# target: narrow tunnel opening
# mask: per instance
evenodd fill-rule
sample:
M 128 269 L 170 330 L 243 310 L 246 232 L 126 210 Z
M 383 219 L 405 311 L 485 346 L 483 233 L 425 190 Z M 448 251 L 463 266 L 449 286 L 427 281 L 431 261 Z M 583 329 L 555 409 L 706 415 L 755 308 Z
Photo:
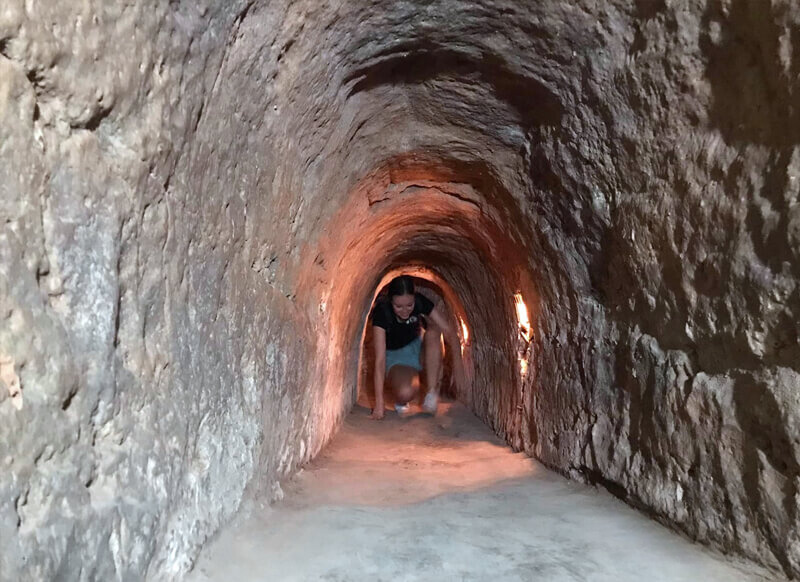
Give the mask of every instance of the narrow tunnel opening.
M 442 338 L 441 344 L 443 356 L 438 389 L 443 397 L 468 403 L 474 399 L 475 364 L 472 346 L 480 346 L 482 341 L 490 344 L 482 346 L 482 350 L 493 349 L 491 334 L 475 335 L 465 304 L 453 287 L 437 271 L 426 266 L 415 264 L 393 269 L 382 276 L 372 295 L 370 311 L 379 299 L 386 296 L 386 288 L 393 278 L 406 274 L 413 278 L 416 290 L 442 308 L 453 335 L 453 340 L 449 343 Z M 498 317 L 495 323 L 501 322 L 510 329 L 509 351 L 514 355 L 507 361 L 516 361 L 517 374 L 509 374 L 507 393 L 519 392 L 522 398 L 526 390 L 534 390 L 533 380 L 530 365 L 534 355 L 534 328 L 528 306 L 522 291 L 516 290 L 503 297 L 515 316 L 511 319 Z M 358 365 L 358 380 L 355 400 L 361 407 L 372 408 L 374 404 L 374 368 L 375 358 L 372 326 L 368 312 L 362 329 Z M 482 390 L 497 389 L 491 384 L 495 378 L 487 378 Z M 387 386 L 385 395 L 392 396 Z M 423 389 L 418 396 L 420 400 L 424 394 Z M 394 403 L 387 400 L 388 409 Z
M 330 364 L 321 374 L 327 377 L 329 398 L 334 402 L 342 385 L 349 402 L 369 406 L 372 394 L 373 348 L 368 318 L 371 307 L 384 285 L 400 273 L 415 276 L 423 291 L 428 290 L 447 308 L 449 325 L 455 337 L 453 350 L 445 350 L 442 393 L 467 405 L 476 415 L 518 450 L 531 446 L 537 432 L 528 428 L 529 420 L 520 412 L 532 389 L 530 357 L 539 306 L 528 244 L 513 216 L 513 196 L 480 164 L 474 167 L 420 153 L 388 160 L 354 186 L 349 201 L 341 211 L 341 220 L 349 221 L 348 237 L 323 240 L 309 279 L 335 333 L 319 344 L 321 357 Z M 522 336 L 517 298 L 524 297 L 527 312 Z M 333 271 L 336 276 L 323 285 L 318 284 Z

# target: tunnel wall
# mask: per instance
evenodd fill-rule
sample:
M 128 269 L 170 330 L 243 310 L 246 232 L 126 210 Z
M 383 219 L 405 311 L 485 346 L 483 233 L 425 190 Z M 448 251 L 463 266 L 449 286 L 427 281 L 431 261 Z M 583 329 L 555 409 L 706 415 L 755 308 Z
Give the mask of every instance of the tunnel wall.
M 796 4 L 708 3 L 692 11 L 659 3 L 642 3 L 632 16 L 609 11 L 600 19 L 594 52 L 584 69 L 580 102 L 588 104 L 530 157 L 533 186 L 580 193 L 561 208 L 543 196 L 533 205 L 562 228 L 549 227 L 550 245 L 572 250 L 566 262 L 575 294 L 552 296 L 545 288 L 535 369 L 539 379 L 530 392 L 526 450 L 568 474 L 601 484 L 622 498 L 695 538 L 798 574 L 797 532 L 798 385 L 798 249 L 796 236 L 799 156 L 796 115 L 786 99 L 797 94 L 796 40 L 798 27 Z
M 303 456 L 295 407 L 302 406 L 299 387 L 306 377 L 291 361 L 302 356 L 290 295 L 274 287 L 269 254 L 251 261 L 248 245 L 255 227 L 247 221 L 247 200 L 253 193 L 242 180 L 255 162 L 244 162 L 241 170 L 216 158 L 204 109 L 215 89 L 230 32 L 240 24 L 246 3 L 38 3 L 9 2 L 0 13 L 0 212 L 3 222 L 0 246 L 0 357 L 3 379 L 0 406 L 0 580 L 53 580 L 174 579 L 187 570 L 206 538 L 236 510 L 253 475 L 270 496 L 281 494 L 276 480 Z
M 383 271 L 423 260 L 432 263 L 462 299 L 474 330 L 475 383 L 461 398 L 512 444 L 573 478 L 594 482 L 691 537 L 798 575 L 798 329 L 800 262 L 798 71 L 798 8 L 795 2 L 498 2 L 362 3 L 278 2 L 32 3 L 12 0 L 0 14 L 0 318 L 0 579 L 173 579 L 189 567 L 205 539 L 236 511 L 245 496 L 280 498 L 280 480 L 323 447 L 354 398 L 361 336 L 370 299 Z M 534 329 L 524 378 L 512 296 L 520 290 L 528 301 Z M 428 213 L 403 222 L 407 202 Z

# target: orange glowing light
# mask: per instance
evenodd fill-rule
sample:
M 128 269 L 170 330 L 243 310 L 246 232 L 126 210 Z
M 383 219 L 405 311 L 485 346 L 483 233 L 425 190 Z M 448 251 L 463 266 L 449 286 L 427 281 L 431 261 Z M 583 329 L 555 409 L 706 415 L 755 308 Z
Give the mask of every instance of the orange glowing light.
M 531 327 L 527 307 L 520 292 L 516 292 L 514 296 L 519 329 L 520 333 L 525 340 L 525 341 L 529 342 L 532 336 Z
M 519 357 L 520 373 L 521 377 L 524 378 L 526 377 L 528 370 L 528 362 L 526 358 L 521 356 Z
M 469 330 L 466 324 L 463 319 L 459 317 L 459 321 L 461 328 L 461 339 L 460 346 L 462 356 L 464 353 L 465 347 L 469 341 Z

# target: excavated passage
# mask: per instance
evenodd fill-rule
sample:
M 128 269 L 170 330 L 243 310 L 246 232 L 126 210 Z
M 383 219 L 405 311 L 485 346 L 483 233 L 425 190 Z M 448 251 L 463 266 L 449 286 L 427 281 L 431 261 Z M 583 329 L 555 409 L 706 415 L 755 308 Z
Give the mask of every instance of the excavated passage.
M 538 1 L 329 2 L 256 0 L 8 2 L 0 11 L 0 524 L 0 579 L 173 579 L 188 571 L 206 540 L 234 515 L 244 498 L 279 498 L 280 483 L 322 450 L 355 402 L 366 314 L 382 280 L 405 269 L 425 274 L 449 295 L 471 336 L 455 394 L 508 443 L 574 480 L 595 483 L 689 537 L 799 576 L 798 488 L 800 484 L 800 122 L 798 118 L 800 9 L 795 2 Z

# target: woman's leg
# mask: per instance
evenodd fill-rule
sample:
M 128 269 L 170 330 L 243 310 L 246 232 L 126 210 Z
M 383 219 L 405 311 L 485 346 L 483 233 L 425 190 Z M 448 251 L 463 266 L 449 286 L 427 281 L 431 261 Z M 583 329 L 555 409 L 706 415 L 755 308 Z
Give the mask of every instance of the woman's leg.
M 387 379 L 394 396 L 396 402 L 402 406 L 413 400 L 419 388 L 419 375 L 416 369 L 412 367 L 399 364 L 391 367 L 387 375 Z

